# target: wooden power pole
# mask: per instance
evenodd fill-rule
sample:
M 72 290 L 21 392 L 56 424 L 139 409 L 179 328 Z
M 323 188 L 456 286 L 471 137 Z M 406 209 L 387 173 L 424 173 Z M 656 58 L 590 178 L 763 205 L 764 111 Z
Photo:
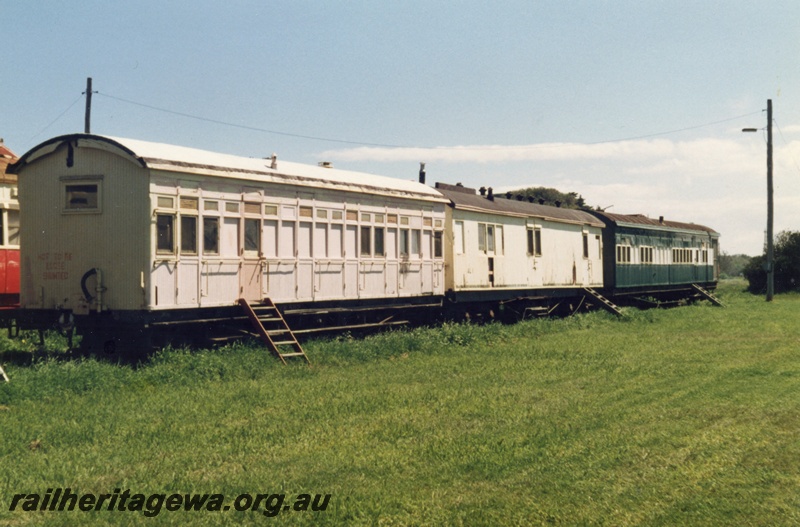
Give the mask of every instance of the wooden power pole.
M 87 86 L 85 94 L 86 96 L 85 122 L 85 133 L 90 134 L 91 109 L 92 89 L 92 79 L 90 76 L 87 80 Z
M 773 152 L 772 129 L 772 99 L 767 100 L 767 118 L 768 122 L 767 131 L 767 204 L 768 208 L 767 215 L 767 283 L 766 302 L 773 301 L 774 289 L 774 255 L 773 232 L 774 202 L 773 204 Z

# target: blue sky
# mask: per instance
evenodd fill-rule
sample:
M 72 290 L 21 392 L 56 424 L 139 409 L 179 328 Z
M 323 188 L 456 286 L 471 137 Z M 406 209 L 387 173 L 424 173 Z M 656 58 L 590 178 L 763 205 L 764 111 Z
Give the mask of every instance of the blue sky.
M 722 248 L 731 253 L 760 253 L 766 224 L 766 135 L 741 133 L 741 127 L 766 127 L 766 99 L 774 100 L 776 232 L 800 226 L 800 1 L 748 1 L 394 1 L 184 1 L 74 2 L 0 0 L 5 72 L 0 78 L 0 136 L 18 155 L 54 135 L 83 131 L 85 78 L 93 77 L 92 132 L 181 145 L 247 156 L 271 156 L 299 162 L 332 161 L 336 167 L 414 179 L 421 161 L 427 163 L 428 180 L 492 186 L 499 190 L 541 185 L 582 193 L 587 202 L 620 213 L 640 213 L 709 225 L 722 233 Z

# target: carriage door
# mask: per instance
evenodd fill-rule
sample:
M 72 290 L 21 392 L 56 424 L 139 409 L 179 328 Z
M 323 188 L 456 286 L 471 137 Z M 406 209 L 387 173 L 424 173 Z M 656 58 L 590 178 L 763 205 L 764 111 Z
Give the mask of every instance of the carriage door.
M 256 203 L 245 203 L 245 213 L 243 235 L 243 249 L 242 270 L 240 274 L 240 285 L 242 297 L 249 301 L 261 302 L 262 298 L 262 269 L 264 261 L 261 249 L 261 217 L 247 217 L 247 213 L 259 213 L 260 206 Z

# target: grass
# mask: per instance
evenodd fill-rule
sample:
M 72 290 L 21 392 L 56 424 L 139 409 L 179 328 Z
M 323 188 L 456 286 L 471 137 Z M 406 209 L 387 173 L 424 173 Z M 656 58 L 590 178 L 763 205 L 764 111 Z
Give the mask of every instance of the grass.
M 742 292 L 742 282 L 727 282 L 719 290 L 726 309 L 713 308 L 707 303 L 670 310 L 632 311 L 621 321 L 601 312 L 559 320 L 537 320 L 510 326 L 457 324 L 387 333 L 356 341 L 346 336 L 305 346 L 314 366 L 280 365 L 255 346 L 232 346 L 216 351 L 165 350 L 139 369 L 99 362 L 41 359 L 28 366 L 6 366 L 12 381 L 0 387 L 0 522 L 11 525 L 142 524 L 142 512 L 43 512 L 7 511 L 15 493 L 45 493 L 47 488 L 69 487 L 82 493 L 112 493 L 116 487 L 138 493 L 224 493 L 229 504 L 239 493 L 332 494 L 327 511 L 283 512 L 271 519 L 258 512 L 162 512 L 146 522 L 161 525 L 263 525 L 266 521 L 287 525 L 790 525 L 800 524 L 800 357 L 799 295 L 778 295 L 772 304 Z M 20 349 L 31 343 L 1 341 L 1 347 Z M 46 343 L 57 355 L 63 344 L 54 337 Z

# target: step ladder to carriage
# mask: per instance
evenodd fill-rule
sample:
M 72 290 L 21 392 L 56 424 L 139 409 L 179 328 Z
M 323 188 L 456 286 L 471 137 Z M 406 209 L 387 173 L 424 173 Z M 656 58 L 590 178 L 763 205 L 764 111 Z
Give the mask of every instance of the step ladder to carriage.
M 622 312 L 619 307 L 609 300 L 593 289 L 588 287 L 583 288 L 583 290 L 594 298 L 599 302 L 600 307 L 620 317 L 624 316 Z
M 10 380 L 8 376 L 1 365 L 0 366 L 0 381 L 6 382 L 10 382 Z
M 267 298 L 260 304 L 253 306 L 244 298 L 240 298 L 238 302 L 243 309 L 259 337 L 269 350 L 285 364 L 287 358 L 302 357 L 309 365 L 310 362 L 295 335 L 289 327 L 281 313 L 271 300 Z M 283 351 L 287 349 L 291 351 Z
M 714 305 L 721 307 L 725 307 L 724 306 L 721 301 L 714 295 L 709 291 L 705 289 L 697 284 L 692 284 L 692 287 L 703 297 L 710 301 Z

